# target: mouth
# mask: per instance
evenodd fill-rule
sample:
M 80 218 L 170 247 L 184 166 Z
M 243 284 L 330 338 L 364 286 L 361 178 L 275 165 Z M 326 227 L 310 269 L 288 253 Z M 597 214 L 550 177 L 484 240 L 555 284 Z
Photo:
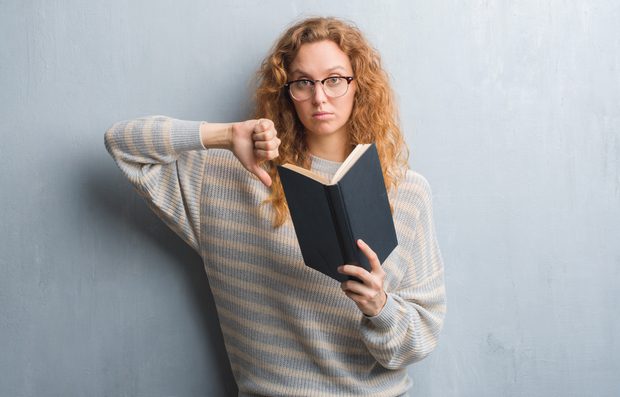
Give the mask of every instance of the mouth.
M 320 120 L 329 118 L 333 116 L 333 113 L 327 112 L 316 112 L 312 114 L 312 116 L 313 118 L 318 119 Z

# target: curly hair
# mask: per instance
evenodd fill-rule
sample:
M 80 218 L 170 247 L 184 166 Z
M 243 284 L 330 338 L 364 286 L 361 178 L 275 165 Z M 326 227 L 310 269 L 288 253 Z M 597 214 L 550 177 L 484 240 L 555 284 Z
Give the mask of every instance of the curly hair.
M 280 140 L 279 157 L 267 163 L 267 168 L 272 180 L 271 193 L 263 204 L 271 203 L 274 209 L 273 227 L 281 226 L 288 219 L 288 208 L 281 183 L 277 171 L 277 164 L 291 163 L 309 169 L 311 160 L 303 134 L 304 128 L 296 113 L 293 103 L 283 86 L 287 82 L 289 68 L 303 44 L 329 40 L 334 42 L 349 57 L 357 85 L 352 112 L 347 124 L 351 144 L 375 143 L 379 154 L 386 188 L 391 191 L 396 189 L 408 166 L 407 161 L 409 153 L 404 141 L 398 122 L 398 114 L 388 76 L 382 67 L 379 54 L 368 42 L 358 28 L 351 24 L 333 17 L 314 17 L 297 22 L 283 34 L 263 61 L 257 73 L 257 86 L 255 96 L 255 117 L 272 119 Z

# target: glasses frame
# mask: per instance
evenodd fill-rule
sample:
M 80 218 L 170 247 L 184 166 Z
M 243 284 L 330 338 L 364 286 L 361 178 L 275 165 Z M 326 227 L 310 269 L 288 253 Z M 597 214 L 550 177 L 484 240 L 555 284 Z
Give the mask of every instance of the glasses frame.
M 283 86 L 283 88 L 286 88 L 289 95 L 292 99 L 299 101 L 304 101 L 310 99 L 315 92 L 316 88 L 316 83 L 320 83 L 323 87 L 323 91 L 327 97 L 332 98 L 338 98 L 344 96 L 348 91 L 348 89 L 351 83 L 355 78 L 354 76 L 330 76 L 321 80 L 303 79 L 299 79 L 286 82 Z M 325 90 L 324 82 L 333 78 L 344 78 L 347 83 L 347 87 L 344 93 L 340 95 L 336 96 L 329 95 Z M 291 85 L 295 83 L 302 81 L 306 81 L 312 83 L 312 94 L 308 98 L 302 99 L 298 99 L 292 94 L 291 89 Z

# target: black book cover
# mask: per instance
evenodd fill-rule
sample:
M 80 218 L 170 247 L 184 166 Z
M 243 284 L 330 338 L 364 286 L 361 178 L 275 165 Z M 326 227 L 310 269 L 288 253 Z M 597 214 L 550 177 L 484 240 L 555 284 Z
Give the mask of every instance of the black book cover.
M 339 281 L 345 281 L 349 277 L 338 273 L 337 267 L 346 263 L 359 265 L 370 271 L 370 265 L 366 257 L 357 246 L 356 240 L 361 238 L 373 249 L 382 263 L 398 244 L 377 150 L 375 144 L 358 146 L 341 167 L 347 167 L 347 163 L 354 162 L 344 174 L 338 178 L 340 172 L 336 172 L 336 181 L 318 181 L 300 172 L 290 169 L 285 166 L 278 166 L 278 171 L 304 261 L 307 265 Z M 361 153 L 358 159 L 354 158 Z

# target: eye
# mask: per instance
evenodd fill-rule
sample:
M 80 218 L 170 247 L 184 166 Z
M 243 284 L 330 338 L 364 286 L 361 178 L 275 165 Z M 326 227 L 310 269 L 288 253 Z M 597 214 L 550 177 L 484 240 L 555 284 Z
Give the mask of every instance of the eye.
M 294 83 L 295 88 L 300 89 L 304 89 L 309 87 L 314 84 L 313 83 L 313 82 L 309 80 L 299 80 L 295 82 Z
M 342 78 L 338 76 L 334 76 L 327 79 L 325 82 L 328 86 L 333 87 L 338 85 L 342 82 Z

